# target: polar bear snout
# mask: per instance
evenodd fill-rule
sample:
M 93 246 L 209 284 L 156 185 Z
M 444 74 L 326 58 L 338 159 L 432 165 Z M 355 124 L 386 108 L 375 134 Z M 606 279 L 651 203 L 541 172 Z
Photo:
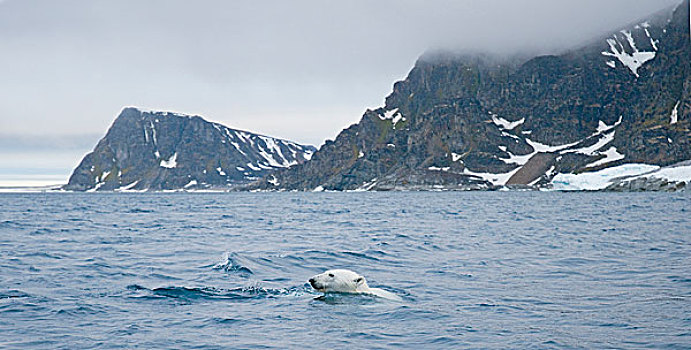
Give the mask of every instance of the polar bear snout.
M 317 290 L 319 290 L 323 288 L 321 285 L 319 285 L 314 277 L 313 277 L 308 280 L 308 281 L 312 287 L 313 288 Z
M 322 274 L 318 275 L 316 275 L 310 278 L 308 281 L 312 288 L 313 288 L 318 291 L 325 292 L 329 291 L 330 287 L 330 278 L 327 277 Z

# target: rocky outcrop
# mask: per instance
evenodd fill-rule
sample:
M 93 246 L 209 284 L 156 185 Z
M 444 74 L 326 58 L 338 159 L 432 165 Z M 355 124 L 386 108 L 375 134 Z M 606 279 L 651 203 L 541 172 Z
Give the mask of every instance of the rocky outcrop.
M 303 163 L 310 158 L 316 148 L 287 141 L 228 128 L 222 125 L 206 121 L 200 117 L 165 112 L 143 111 L 136 108 L 125 108 L 116 119 L 104 138 L 100 140 L 93 151 L 85 156 L 73 173 L 64 189 L 76 191 L 133 190 L 232 189 L 258 179 L 278 168 L 284 168 Z
M 683 182 L 670 181 L 662 178 L 648 177 L 640 177 L 635 179 L 618 182 L 615 184 L 609 186 L 604 190 L 615 192 L 648 192 L 652 191 L 661 192 L 676 192 L 685 191 L 689 183 Z
M 538 179 L 549 171 L 549 169 L 553 169 L 556 157 L 554 153 L 537 153 L 530 158 L 520 169 L 507 180 L 506 185 L 527 185 Z
M 507 61 L 484 55 L 433 53 L 421 57 L 405 80 L 397 83 L 381 108 L 366 111 L 360 122 L 345 129 L 332 141 L 327 141 L 309 162 L 276 172 L 252 184 L 249 188 L 268 190 L 389 190 L 412 189 L 492 189 L 503 185 L 547 187 L 554 175 L 585 172 L 630 163 L 644 163 L 664 166 L 691 159 L 691 48 L 689 42 L 689 0 L 674 9 L 669 9 L 598 40 L 582 48 L 559 55 L 540 56 L 526 61 Z
M 671 192 L 686 191 L 691 188 L 691 161 L 685 161 L 653 171 L 645 173 L 640 175 L 623 177 L 615 180 L 605 188 L 606 191 L 627 192 L 658 191 Z

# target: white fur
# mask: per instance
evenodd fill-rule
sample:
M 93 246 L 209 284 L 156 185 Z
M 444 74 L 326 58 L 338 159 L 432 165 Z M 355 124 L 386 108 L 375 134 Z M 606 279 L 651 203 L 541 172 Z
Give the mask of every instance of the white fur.
M 401 298 L 394 294 L 379 288 L 370 288 L 367 283 L 366 279 L 362 276 L 352 271 L 344 269 L 329 270 L 323 273 L 313 276 L 309 281 L 313 288 L 321 292 L 349 293 L 354 294 L 367 294 L 392 300 L 401 300 Z

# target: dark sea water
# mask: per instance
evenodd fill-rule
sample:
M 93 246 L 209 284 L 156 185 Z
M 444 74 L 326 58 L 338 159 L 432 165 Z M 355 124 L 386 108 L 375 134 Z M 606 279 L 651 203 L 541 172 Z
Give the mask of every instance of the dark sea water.
M 0 348 L 96 349 L 126 348 L 253 349 L 276 348 L 439 348 L 534 348 L 650 348 L 691 349 L 691 198 L 689 194 L 490 192 L 456 193 L 251 193 L 211 194 L 0 194 Z M 309 277 L 330 268 L 350 268 L 367 277 L 370 286 L 383 288 L 404 298 L 401 303 L 364 296 L 332 295 L 324 299 L 305 282 Z

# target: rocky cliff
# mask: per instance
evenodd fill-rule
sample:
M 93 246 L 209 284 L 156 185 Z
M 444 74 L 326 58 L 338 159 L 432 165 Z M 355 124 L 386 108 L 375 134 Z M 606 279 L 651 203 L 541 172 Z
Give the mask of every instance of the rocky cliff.
M 580 48 L 563 54 L 536 57 L 526 61 L 503 60 L 485 55 L 445 53 L 432 53 L 421 57 L 405 80 L 397 83 L 381 108 L 366 111 L 360 122 L 345 129 L 332 141 L 327 141 L 310 161 L 269 175 L 248 187 L 267 190 L 379 190 L 442 189 L 490 189 L 498 186 L 549 187 L 554 176 L 594 171 L 629 163 L 642 163 L 665 166 L 691 159 L 691 48 L 689 40 L 689 0 L 677 7 L 658 13 Z
M 116 119 L 103 139 L 98 143 L 93 151 L 85 156 L 73 173 L 64 189 L 79 191 L 112 190 L 163 190 L 186 189 L 229 189 L 257 180 L 273 170 L 303 163 L 310 159 L 315 147 L 300 145 L 292 142 L 232 129 L 219 124 L 206 121 L 198 116 L 190 116 L 164 112 L 143 111 L 136 108 L 125 108 Z

